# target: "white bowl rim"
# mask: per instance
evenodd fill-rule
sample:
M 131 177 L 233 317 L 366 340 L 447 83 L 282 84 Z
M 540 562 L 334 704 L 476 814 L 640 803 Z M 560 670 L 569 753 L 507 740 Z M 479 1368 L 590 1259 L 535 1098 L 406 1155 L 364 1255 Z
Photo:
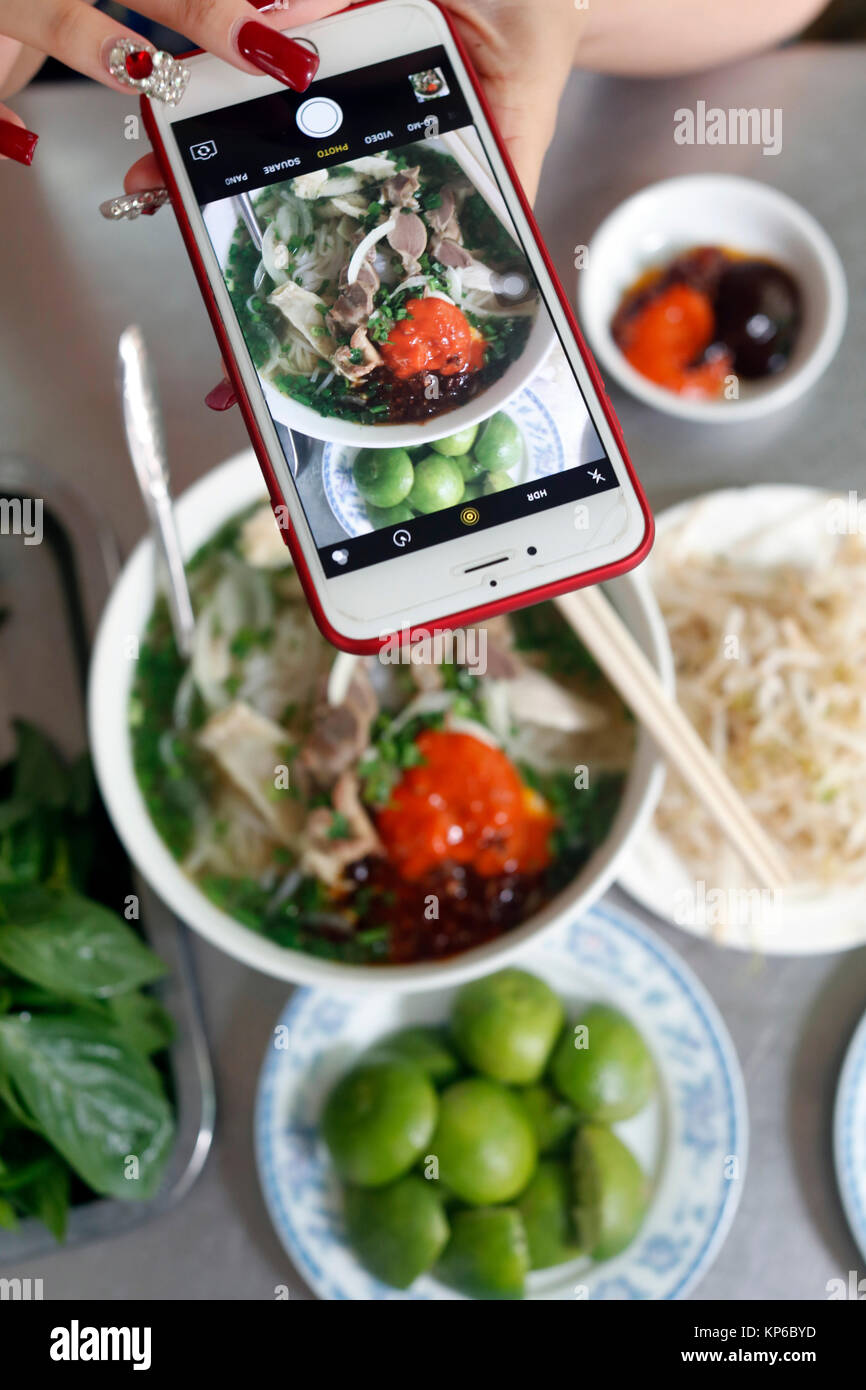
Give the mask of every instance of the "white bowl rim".
M 698 174 L 677 176 L 653 182 L 623 200 L 601 222 L 589 242 L 586 268 L 579 272 L 577 293 L 582 325 L 595 356 L 626 390 L 648 405 L 675 417 L 708 423 L 741 424 L 790 405 L 814 385 L 828 367 L 839 348 L 847 320 L 848 294 L 844 267 L 833 241 L 814 215 L 786 193 L 759 180 L 732 174 Z M 617 224 L 639 211 L 641 201 L 648 203 L 661 194 L 674 196 L 684 191 L 722 194 L 729 198 L 737 193 L 772 208 L 797 231 L 815 252 L 827 298 L 825 319 L 810 354 L 795 368 L 768 382 L 760 395 L 734 402 L 702 401 L 681 397 L 649 381 L 627 362 L 610 335 L 608 326 L 600 327 L 586 309 L 594 267 L 603 257 L 604 240 L 617 232 Z
M 154 554 L 151 538 L 144 537 L 129 556 L 102 615 L 91 659 L 88 695 L 88 730 L 96 778 L 113 824 L 132 862 L 177 916 L 215 946 L 255 969 L 292 983 L 313 984 L 340 990 L 371 989 L 426 990 L 477 976 L 514 958 L 529 939 L 561 920 L 564 914 L 577 915 L 599 899 L 614 879 L 622 856 L 649 820 L 661 792 L 665 769 L 646 733 L 639 726 L 634 756 L 613 826 L 605 840 L 572 883 L 526 923 L 484 945 L 440 961 L 376 967 L 329 961 L 279 945 L 221 912 L 184 873 L 152 823 L 134 772 L 128 728 L 128 702 L 133 666 L 126 653 L 141 636 L 153 606 Z M 220 464 L 186 490 L 177 501 L 176 514 L 184 554 L 191 554 L 225 521 L 266 494 L 252 451 L 247 449 Z M 613 582 L 630 597 L 646 626 L 651 659 L 670 689 L 674 683 L 671 653 L 661 616 L 643 576 L 632 572 Z

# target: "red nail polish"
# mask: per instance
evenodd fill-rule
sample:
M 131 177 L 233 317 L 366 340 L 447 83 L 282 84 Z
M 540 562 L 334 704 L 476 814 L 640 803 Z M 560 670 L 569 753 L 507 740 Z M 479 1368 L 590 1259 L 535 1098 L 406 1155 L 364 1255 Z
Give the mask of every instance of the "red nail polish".
M 27 166 L 31 164 L 39 137 L 34 133 L 7 120 L 0 120 L 0 156 L 5 156 Z
M 214 411 L 224 411 L 236 404 L 237 398 L 232 384 L 224 378 L 205 396 L 205 404 Z
M 248 21 L 241 26 L 237 35 L 237 48 L 241 55 L 264 72 L 297 91 L 303 91 L 308 88 L 314 77 L 319 65 L 318 55 L 309 49 L 266 25 L 256 21 Z

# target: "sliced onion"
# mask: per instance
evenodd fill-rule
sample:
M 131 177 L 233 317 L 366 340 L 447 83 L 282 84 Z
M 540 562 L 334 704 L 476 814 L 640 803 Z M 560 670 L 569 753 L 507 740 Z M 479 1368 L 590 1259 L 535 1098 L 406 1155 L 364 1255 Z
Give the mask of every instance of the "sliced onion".
M 355 283 L 361 267 L 370 249 L 390 233 L 396 224 L 396 216 L 392 216 L 390 219 L 376 227 L 363 238 L 356 248 L 350 260 L 346 276 L 347 284 Z
M 459 269 L 452 267 L 446 267 L 446 273 L 445 277 L 448 284 L 449 290 L 454 302 L 459 304 L 463 295 L 463 286 L 462 279 Z
M 276 264 L 275 256 L 277 244 L 286 250 L 284 243 L 280 241 L 277 235 L 277 227 L 276 222 L 271 222 L 264 234 L 262 242 L 262 262 L 268 275 L 278 285 L 283 285 L 288 281 L 289 277 L 285 269 Z
M 418 274 L 406 278 L 402 281 L 391 291 L 387 297 L 389 300 L 404 290 L 417 287 L 421 288 L 428 289 L 428 283 L 427 279 L 424 275 Z

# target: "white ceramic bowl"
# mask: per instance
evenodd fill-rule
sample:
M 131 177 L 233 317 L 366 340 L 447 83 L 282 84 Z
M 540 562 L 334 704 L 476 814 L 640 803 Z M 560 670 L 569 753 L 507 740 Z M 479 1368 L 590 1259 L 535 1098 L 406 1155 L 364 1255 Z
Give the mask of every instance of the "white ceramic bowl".
M 314 438 L 361 447 L 408 446 L 441 438 L 477 423 L 493 414 L 514 394 L 531 380 L 543 363 L 556 341 L 553 324 L 540 302 L 539 308 L 523 351 L 497 380 L 464 405 L 424 421 L 407 424 L 365 425 L 322 415 L 281 392 L 263 378 L 259 379 L 269 412 L 276 421 Z M 225 265 L 239 216 L 232 199 L 210 204 L 203 215 L 220 265 Z
M 604 220 L 589 243 L 586 266 L 578 276 L 578 303 L 583 328 L 600 366 L 636 397 L 663 412 L 683 418 L 714 423 L 735 423 L 755 418 L 792 403 L 814 385 L 836 354 L 846 321 L 847 291 L 843 265 L 829 237 L 811 214 L 787 196 L 759 182 L 736 176 L 699 174 L 657 182 L 628 199 Z M 801 286 L 804 313 L 801 331 L 789 365 L 775 377 L 740 384 L 739 400 L 706 401 L 686 398 L 651 382 L 630 365 L 612 338 L 610 324 L 626 290 L 646 271 L 697 245 L 719 245 L 771 259 L 788 268 Z
M 132 640 L 142 635 L 154 603 L 154 553 L 151 540 L 140 541 L 124 568 L 102 617 L 91 663 L 88 709 L 90 740 L 97 779 L 108 811 L 133 863 L 173 911 L 211 943 L 250 966 L 281 979 L 339 989 L 360 987 L 425 990 L 483 974 L 515 956 L 526 942 L 568 914 L 572 918 L 594 903 L 613 880 L 620 858 L 648 822 L 661 790 L 663 770 L 648 737 L 639 730 L 635 755 L 615 822 L 607 839 L 568 888 L 524 925 L 481 947 L 446 960 L 391 967 L 371 967 L 327 961 L 280 946 L 242 925 L 215 906 L 180 869 L 152 823 L 135 777 L 128 725 L 128 703 L 135 667 L 129 655 Z M 255 457 L 249 450 L 222 464 L 186 491 L 177 503 L 177 520 L 184 554 L 189 557 L 229 518 L 265 494 Z M 670 688 L 673 680 L 670 650 L 661 616 L 640 574 L 621 576 L 607 588 L 630 627 Z

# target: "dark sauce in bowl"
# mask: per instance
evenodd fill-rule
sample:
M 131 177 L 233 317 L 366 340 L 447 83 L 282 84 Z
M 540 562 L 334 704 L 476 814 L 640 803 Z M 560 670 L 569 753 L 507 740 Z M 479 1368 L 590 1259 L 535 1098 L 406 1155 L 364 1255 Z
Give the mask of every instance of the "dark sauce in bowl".
M 612 336 L 629 362 L 647 378 L 681 394 L 709 397 L 722 395 L 729 376 L 757 381 L 785 370 L 794 352 L 802 322 L 802 297 L 798 283 L 789 270 L 773 262 L 716 246 L 703 246 L 684 253 L 665 266 L 642 277 L 625 293 L 611 324 Z

